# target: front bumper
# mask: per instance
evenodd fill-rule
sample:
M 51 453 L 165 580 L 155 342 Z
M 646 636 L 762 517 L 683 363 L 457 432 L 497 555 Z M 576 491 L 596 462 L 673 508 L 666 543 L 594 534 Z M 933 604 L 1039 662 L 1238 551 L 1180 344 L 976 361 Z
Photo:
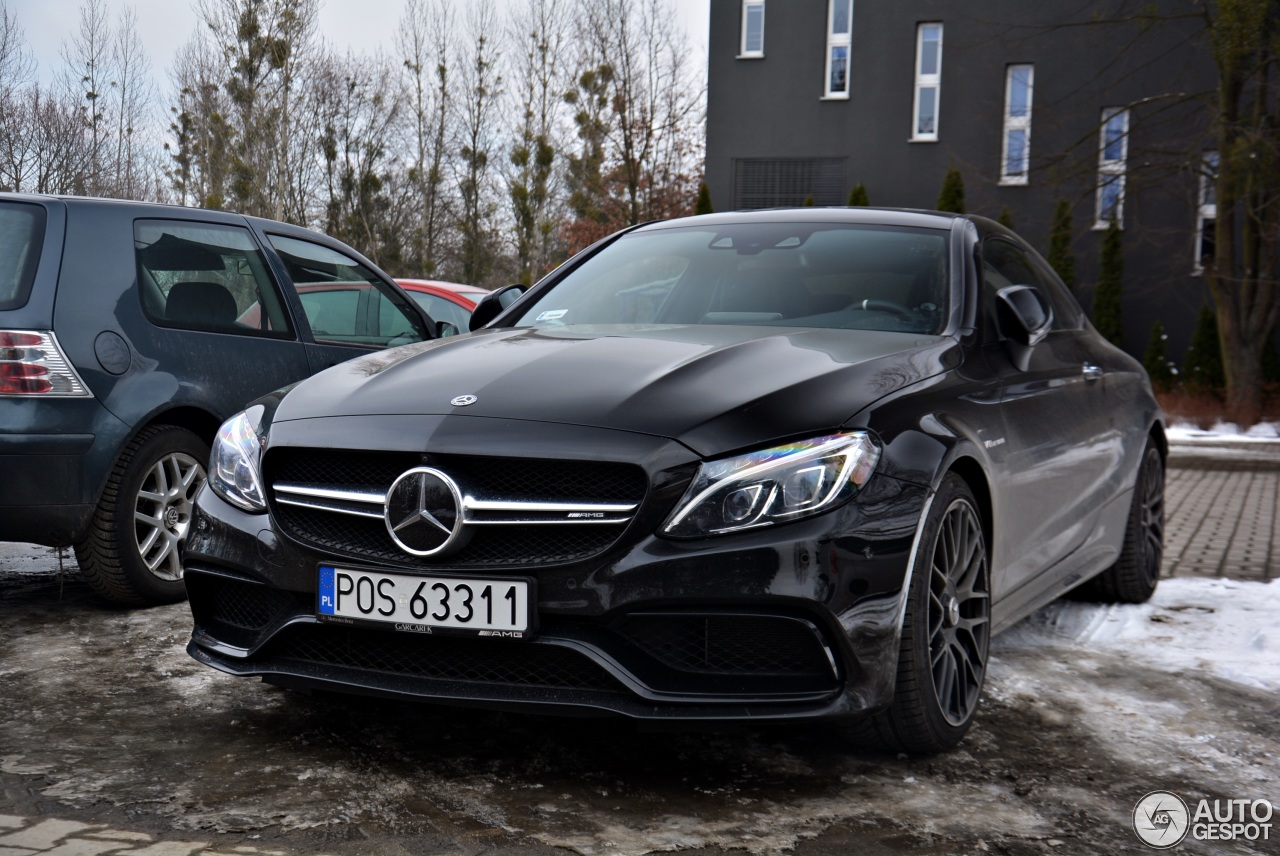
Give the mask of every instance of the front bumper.
M 539 632 L 530 640 L 476 639 L 320 624 L 315 616 L 317 567 L 334 559 L 284 540 L 272 530 L 266 517 L 243 514 L 204 489 L 185 559 L 186 580 L 195 626 L 188 650 L 195 659 L 229 674 L 260 677 L 274 683 L 487 707 L 533 707 L 564 713 L 612 713 L 647 720 L 834 718 L 878 709 L 892 700 L 906 564 L 924 496 L 922 489 L 878 477 L 858 501 L 821 517 L 759 532 L 682 545 L 647 536 L 591 561 L 537 570 Z
M 195 628 L 188 651 L 199 661 L 232 675 L 260 677 L 273 683 L 473 706 L 530 709 L 572 714 L 617 714 L 641 720 L 668 721 L 835 718 L 880 709 L 892 700 L 907 563 L 926 495 L 926 489 L 877 475 L 853 501 L 828 513 L 792 523 L 700 540 L 676 541 L 652 535 L 684 491 L 693 469 L 689 452 L 654 438 L 651 451 L 611 459 L 644 461 L 651 485 L 639 512 L 611 546 L 588 558 L 523 566 L 454 568 L 389 566 L 377 557 L 340 556 L 297 540 L 265 514 L 247 514 L 202 489 L 183 558 Z M 525 639 L 478 638 L 322 623 L 315 616 L 321 564 L 401 573 L 524 576 L 536 579 L 537 632 Z M 608 437 L 572 446 L 607 455 Z M 476 448 L 490 454 L 495 446 L 478 437 Z

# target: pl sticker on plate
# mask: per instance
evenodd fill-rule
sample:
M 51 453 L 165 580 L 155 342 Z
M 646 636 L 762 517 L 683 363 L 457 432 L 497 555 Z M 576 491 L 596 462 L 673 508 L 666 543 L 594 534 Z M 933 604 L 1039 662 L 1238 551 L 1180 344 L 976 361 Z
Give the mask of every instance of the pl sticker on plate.
M 568 313 L 568 309 L 560 309 L 556 310 L 548 310 L 541 313 L 536 317 L 535 322 L 560 319 Z

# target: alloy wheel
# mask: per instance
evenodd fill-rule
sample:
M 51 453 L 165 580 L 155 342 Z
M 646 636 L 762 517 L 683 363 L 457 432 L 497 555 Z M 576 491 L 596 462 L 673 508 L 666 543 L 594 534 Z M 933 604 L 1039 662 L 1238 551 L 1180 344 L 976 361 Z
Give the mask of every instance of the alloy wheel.
M 1142 570 L 1149 584 L 1154 585 L 1161 568 L 1164 521 L 1164 479 L 1163 466 L 1159 454 L 1152 449 L 1144 457 L 1141 479 L 1140 533 L 1142 548 Z
M 953 726 L 966 725 L 976 708 L 986 668 L 990 627 L 990 610 L 985 542 L 977 514 L 969 502 L 962 498 L 954 501 L 943 515 L 932 557 L 928 612 L 930 662 L 935 698 L 946 721 Z
M 146 474 L 136 499 L 134 517 L 136 544 L 143 563 L 155 577 L 168 581 L 180 581 L 183 575 L 180 552 L 190 524 L 194 499 L 206 476 L 204 468 L 196 459 L 184 453 L 173 452 L 157 460 Z

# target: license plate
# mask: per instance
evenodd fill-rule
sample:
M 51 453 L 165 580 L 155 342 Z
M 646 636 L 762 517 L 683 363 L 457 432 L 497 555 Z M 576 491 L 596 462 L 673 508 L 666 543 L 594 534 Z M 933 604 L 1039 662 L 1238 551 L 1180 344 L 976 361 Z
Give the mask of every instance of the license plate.
M 320 566 L 317 613 L 321 619 L 342 622 L 376 622 L 393 625 L 396 629 L 419 632 L 448 631 L 473 632 L 477 635 L 522 638 L 530 631 L 530 581 L 515 579 L 485 579 L 408 575 Z

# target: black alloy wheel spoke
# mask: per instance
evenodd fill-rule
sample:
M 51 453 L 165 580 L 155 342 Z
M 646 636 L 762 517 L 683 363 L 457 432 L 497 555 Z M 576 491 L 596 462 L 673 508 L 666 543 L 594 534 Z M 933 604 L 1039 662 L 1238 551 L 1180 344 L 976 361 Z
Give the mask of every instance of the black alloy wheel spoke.
M 931 669 L 936 700 L 946 720 L 954 726 L 968 721 L 976 706 L 985 671 L 990 619 L 986 574 L 987 556 L 977 515 L 967 502 L 957 501 L 947 510 L 940 525 L 933 556 L 928 604 L 928 625 Z
M 1162 462 L 1157 454 L 1148 454 L 1142 467 L 1142 492 L 1141 523 L 1143 546 L 1143 569 L 1149 581 L 1154 582 L 1159 572 L 1163 548 L 1164 510 L 1164 483 Z

